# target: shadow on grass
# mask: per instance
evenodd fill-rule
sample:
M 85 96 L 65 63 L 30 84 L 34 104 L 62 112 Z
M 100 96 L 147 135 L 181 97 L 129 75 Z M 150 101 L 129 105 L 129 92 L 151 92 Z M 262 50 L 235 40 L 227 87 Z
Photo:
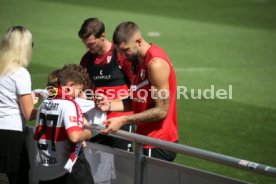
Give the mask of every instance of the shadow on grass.
M 179 127 L 180 143 L 194 147 L 242 159 L 244 159 L 270 166 L 276 167 L 276 158 L 270 156 L 276 154 L 276 139 L 274 138 L 276 134 L 276 109 L 272 109 L 245 104 L 230 100 L 178 100 Z M 175 162 L 201 169 L 206 170 L 225 175 L 238 178 L 255 183 L 273 183 L 276 181 L 270 177 L 266 177 L 261 175 L 240 170 L 214 163 L 179 154 Z
M 243 27 L 248 27 L 264 29 L 276 29 L 276 16 L 275 12 L 276 6 L 276 2 L 271 0 L 230 0 L 226 1 L 216 0 L 196 0 L 192 1 L 184 0 L 157 0 L 153 1 L 145 0 L 137 0 L 133 1 L 129 0 L 122 0 L 118 1 L 114 0 L 103 0 L 99 1 L 87 0 L 81 0 L 77 1 L 73 0 L 42 0 L 45 1 L 49 1 L 57 3 L 72 4 L 77 6 L 96 7 L 118 11 L 125 11 L 164 16 L 182 19 L 193 20 L 203 22 L 209 22 L 219 24 L 225 24 Z M 173 26 L 172 24 L 167 26 Z
M 251 149 L 255 152 L 259 148 L 268 152 L 272 153 L 272 152 L 276 153 L 276 147 L 271 145 L 276 145 L 276 139 L 272 139 L 276 133 L 276 109 L 271 109 L 263 107 L 259 107 L 247 104 L 240 103 L 233 100 L 220 100 L 217 99 L 213 100 L 178 100 L 179 127 L 182 127 L 179 132 L 183 138 L 182 143 L 206 149 L 212 149 L 215 151 L 224 151 L 225 146 L 231 146 L 227 148 L 228 154 L 235 154 L 237 150 Z M 264 144 L 268 147 L 263 148 Z M 244 154 L 248 152 L 244 150 Z M 276 164 L 276 157 L 275 160 L 275 166 Z
M 272 158 L 271 155 L 275 155 L 276 151 L 276 140 L 273 138 L 276 134 L 276 110 L 272 109 L 245 104 L 229 100 L 178 100 L 179 127 L 180 143 L 194 147 L 231 156 L 256 162 L 276 167 L 276 158 Z M 229 169 L 221 169 L 221 165 L 215 165 L 213 166 L 211 162 L 204 162 L 201 160 L 188 157 L 182 155 L 178 155 L 177 162 L 199 167 L 200 168 L 215 170 L 225 174 L 233 172 L 233 175 L 238 176 L 240 171 L 233 169 L 230 172 Z M 249 181 L 261 181 L 265 177 L 260 177 L 256 174 L 251 174 L 255 176 L 241 176 Z

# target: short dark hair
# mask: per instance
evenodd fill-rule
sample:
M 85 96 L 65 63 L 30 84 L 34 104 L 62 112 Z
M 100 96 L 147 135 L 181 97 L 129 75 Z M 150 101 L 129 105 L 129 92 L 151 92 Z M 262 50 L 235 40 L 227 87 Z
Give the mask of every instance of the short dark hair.
M 70 68 L 79 72 L 82 73 L 85 81 L 85 84 L 84 89 L 90 89 L 91 87 L 91 85 L 93 85 L 89 75 L 86 68 L 83 67 L 79 64 L 66 64 L 63 66 L 63 70 L 65 68 Z
M 97 18 L 87 18 L 83 23 L 78 33 L 79 37 L 82 39 L 86 39 L 92 35 L 96 36 L 95 37 L 95 38 L 99 38 L 105 31 L 105 27 L 104 23 Z
M 139 29 L 138 25 L 133 22 L 129 21 L 127 22 L 123 22 L 118 25 L 115 30 L 113 34 L 113 43 L 116 45 L 118 45 L 122 43 L 123 42 L 127 43 L 134 34 L 134 33 L 138 31 Z
M 58 83 L 60 86 L 64 86 L 65 85 L 69 82 L 73 82 L 77 84 L 84 84 L 84 86 L 87 82 L 87 75 L 86 70 L 83 69 L 81 65 L 65 65 L 63 68 L 58 71 L 56 75 L 57 75 Z
M 47 86 L 49 86 L 58 87 L 59 83 L 58 85 L 58 73 L 60 70 L 61 69 L 57 69 L 53 71 L 49 74 L 48 73 L 48 77 Z

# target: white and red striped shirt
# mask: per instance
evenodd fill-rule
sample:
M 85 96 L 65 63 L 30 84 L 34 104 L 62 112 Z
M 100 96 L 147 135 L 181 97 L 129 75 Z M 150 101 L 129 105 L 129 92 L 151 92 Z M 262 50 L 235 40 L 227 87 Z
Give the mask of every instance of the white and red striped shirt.
M 70 132 L 83 130 L 83 116 L 80 108 L 72 97 L 68 96 L 62 99 L 60 95 L 62 91 L 59 88 L 59 95 L 53 99 L 45 99 L 41 105 L 40 105 L 36 120 L 36 126 L 34 138 L 38 148 L 40 160 L 38 169 L 40 174 L 38 179 L 43 181 L 48 180 L 54 179 L 63 175 L 69 171 L 70 173 L 70 167 L 66 169 L 64 168 L 67 162 L 71 162 L 71 167 L 72 167 L 77 157 L 78 153 L 81 148 L 80 143 L 76 144 L 69 141 L 68 135 Z

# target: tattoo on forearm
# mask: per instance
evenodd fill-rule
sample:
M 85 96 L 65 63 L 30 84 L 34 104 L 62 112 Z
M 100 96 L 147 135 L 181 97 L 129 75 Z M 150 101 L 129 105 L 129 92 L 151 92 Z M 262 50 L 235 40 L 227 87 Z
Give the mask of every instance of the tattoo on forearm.
M 150 122 L 159 121 L 165 118 L 166 118 L 168 112 L 170 99 L 169 100 L 169 95 L 165 92 L 167 91 L 161 91 L 161 95 L 156 99 L 152 99 L 154 100 L 155 107 L 149 109 L 143 112 L 136 114 L 134 114 L 128 117 L 128 121 L 129 123 L 146 122 Z

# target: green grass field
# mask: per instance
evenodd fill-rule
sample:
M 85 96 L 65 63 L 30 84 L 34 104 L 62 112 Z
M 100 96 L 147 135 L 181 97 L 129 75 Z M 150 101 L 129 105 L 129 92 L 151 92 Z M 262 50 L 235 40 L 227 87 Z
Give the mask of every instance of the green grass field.
M 46 76 L 52 70 L 60 67 L 67 63 L 78 63 L 85 49 L 77 35 L 78 30 L 84 19 L 91 17 L 98 17 L 105 22 L 109 39 L 117 24 L 123 21 L 130 20 L 137 22 L 141 28 L 146 40 L 159 45 L 166 50 L 175 67 L 179 86 L 185 86 L 189 89 L 204 89 L 214 85 L 216 89 L 227 89 L 230 84 L 233 88 L 233 98 L 228 100 L 214 99 L 178 99 L 178 111 L 180 143 L 191 146 L 276 167 L 276 87 L 275 83 L 276 77 L 276 1 L 270 0 L 197 0 L 192 1 L 182 0 L 141 0 L 137 1 L 125 0 L 103 0 L 99 1 L 87 0 L 17 0 L 0 0 L 0 37 L 11 25 L 24 25 L 32 31 L 35 44 L 32 62 L 29 68 L 32 76 L 33 88 L 44 88 L 46 83 Z M 206 170 L 258 184 L 271 184 L 276 182 L 273 178 L 264 176 L 181 155 L 178 155 L 177 162 L 183 164 L 197 168 Z M 151 37 L 146 34 L 150 32 L 159 32 L 161 37 Z

